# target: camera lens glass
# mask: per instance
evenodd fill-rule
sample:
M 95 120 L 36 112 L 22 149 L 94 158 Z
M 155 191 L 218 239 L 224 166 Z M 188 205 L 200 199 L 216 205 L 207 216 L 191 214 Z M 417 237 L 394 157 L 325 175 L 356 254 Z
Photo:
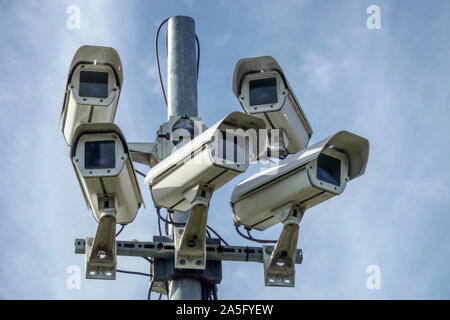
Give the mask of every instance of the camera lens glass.
M 79 95 L 83 97 L 106 98 L 108 97 L 108 74 L 109 73 L 105 72 L 81 71 L 80 74 Z
M 336 186 L 340 186 L 341 166 L 341 160 L 324 154 L 319 154 L 317 162 L 317 177 L 318 179 Z
M 85 144 L 85 169 L 110 169 L 115 168 L 115 141 L 86 141 Z
M 277 95 L 277 85 L 276 78 L 267 78 L 265 79 L 253 80 L 249 81 L 249 97 L 251 106 L 269 104 L 274 104 L 278 102 Z

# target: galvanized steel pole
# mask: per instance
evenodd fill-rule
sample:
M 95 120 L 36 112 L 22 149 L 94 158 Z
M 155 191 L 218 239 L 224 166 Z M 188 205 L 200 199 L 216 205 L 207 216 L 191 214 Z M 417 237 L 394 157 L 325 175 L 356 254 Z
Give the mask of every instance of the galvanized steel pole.
M 168 118 L 172 115 L 194 117 L 198 116 L 197 97 L 197 71 L 196 67 L 197 63 L 196 43 L 195 34 L 195 23 L 192 18 L 184 16 L 176 16 L 169 19 L 168 24 L 168 35 L 167 39 L 168 51 L 168 74 L 167 78 L 168 86 Z
M 198 115 L 197 94 L 197 61 L 195 31 L 195 22 L 191 17 L 181 16 L 176 16 L 168 19 L 168 33 L 167 37 L 168 55 L 167 59 L 168 71 L 167 81 L 168 95 L 168 119 L 171 116 L 180 116 L 195 117 Z M 202 282 L 186 278 L 185 279 L 171 280 L 169 286 L 169 300 L 202 300 Z M 176 212 L 172 214 L 174 222 L 181 223 L 186 223 L 188 218 L 188 213 L 180 213 Z

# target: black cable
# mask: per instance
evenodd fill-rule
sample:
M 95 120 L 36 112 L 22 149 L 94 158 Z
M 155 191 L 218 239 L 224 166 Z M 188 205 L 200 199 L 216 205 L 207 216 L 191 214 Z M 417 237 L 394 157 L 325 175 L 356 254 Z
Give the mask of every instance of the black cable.
M 173 222 L 171 215 L 172 211 L 169 210 L 168 212 L 168 216 L 169 220 L 162 217 L 160 211 L 161 208 L 160 207 L 156 207 L 156 212 L 158 216 L 158 218 L 165 222 L 166 223 L 179 227 L 185 226 L 185 224 L 181 223 L 177 223 Z M 207 229 L 208 229 L 212 232 L 227 246 L 229 246 L 228 242 L 225 241 L 212 227 L 208 226 L 207 225 Z
M 210 300 L 214 300 L 214 285 L 212 284 L 208 287 L 211 289 L 209 289 L 210 291 L 209 296 Z
M 212 289 L 213 293 L 213 300 L 218 300 L 218 296 L 217 293 L 218 289 L 216 284 L 213 285 L 213 291 Z
M 211 300 L 211 289 L 209 284 L 203 284 L 203 291 L 204 291 L 203 293 L 202 300 Z
M 150 277 L 152 277 L 152 275 L 150 274 L 139 272 L 131 271 L 116 269 L 117 272 L 122 273 L 128 274 L 139 275 Z
M 135 168 L 135 172 L 144 177 L 145 179 L 146 175 L 140 171 L 136 169 Z
M 161 71 L 160 66 L 159 55 L 158 44 L 159 34 L 162 27 L 169 19 L 170 18 L 167 18 L 160 24 L 157 30 L 156 36 L 155 39 L 155 52 L 157 64 L 158 73 L 160 82 L 160 84 L 163 96 L 166 106 L 166 108 L 168 104 L 167 102 L 167 98 L 165 92 L 164 85 L 162 79 Z
M 153 264 L 154 263 L 150 258 L 146 257 L 141 257 L 150 263 Z
M 165 222 L 165 228 L 164 226 L 165 232 L 166 233 L 164 234 L 169 235 L 168 221 Z M 169 218 L 169 212 L 167 212 L 166 219 L 167 221 Z
M 250 236 L 251 237 L 246 236 L 239 230 L 239 226 L 237 225 L 235 225 L 235 228 L 238 234 L 242 237 L 250 241 L 253 241 L 259 243 L 274 243 L 278 242 L 274 240 L 262 240 L 256 239 Z
M 198 82 L 199 74 L 200 58 L 200 44 L 199 39 L 196 34 L 195 36 L 197 47 L 197 68 L 196 66 L 197 70 L 197 80 Z
M 151 294 L 153 286 L 153 280 L 151 280 L 149 287 L 147 298 L 147 300 L 151 300 Z
M 159 295 L 158 301 L 159 300 L 163 299 L 162 298 L 163 293 L 161 292 Z
M 164 282 L 166 288 L 167 298 L 169 301 L 169 286 L 167 281 Z
M 212 227 L 208 226 L 207 225 L 207 229 L 208 229 L 212 232 L 227 246 L 229 246 L 229 244 L 215 231 Z
M 166 106 L 166 108 L 168 104 L 163 82 L 162 77 L 160 65 L 159 54 L 159 46 L 158 42 L 159 38 L 159 34 L 162 27 L 169 19 L 170 18 L 166 18 L 158 27 L 155 39 L 155 53 L 157 64 L 158 74 L 161 88 L 163 96 Z M 195 37 L 197 48 L 197 64 L 196 68 L 197 72 L 197 81 L 199 76 L 200 56 L 200 43 L 198 38 L 196 34 Z
M 163 221 L 167 223 L 171 224 L 175 226 L 180 227 L 184 226 L 186 224 L 181 223 L 177 223 L 169 221 L 163 217 L 161 216 L 160 209 L 161 209 L 160 207 L 156 207 L 156 212 L 159 218 Z M 169 216 L 170 218 L 170 215 Z
M 159 236 L 162 236 L 161 221 L 161 219 L 158 215 L 158 228 Z
M 253 237 L 250 233 L 251 228 L 246 227 L 247 234 L 251 240 L 259 243 L 277 243 L 277 240 L 269 240 L 257 239 Z
M 121 233 L 126 225 L 127 224 L 121 224 L 121 229 L 116 233 L 116 237 Z
M 211 234 L 210 234 L 209 230 L 206 230 L 207 237 L 210 238 L 211 238 Z

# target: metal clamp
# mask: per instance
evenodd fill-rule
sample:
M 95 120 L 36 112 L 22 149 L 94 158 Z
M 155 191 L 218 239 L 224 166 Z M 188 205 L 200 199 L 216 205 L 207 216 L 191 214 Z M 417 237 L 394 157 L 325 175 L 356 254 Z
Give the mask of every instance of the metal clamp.
M 284 225 L 282 232 L 272 252 L 272 246 L 263 246 L 264 274 L 266 286 L 293 287 L 295 286 L 295 265 L 297 250 L 297 246 L 299 231 L 299 224 L 306 210 L 293 202 L 275 211 L 273 215 L 278 217 Z
M 200 184 L 183 194 L 185 198 L 193 204 L 187 223 L 184 227 L 174 227 L 175 259 L 175 268 L 184 269 L 199 269 L 204 270 L 206 266 L 206 233 L 209 202 L 213 192 L 213 188 L 206 184 Z
M 147 165 L 151 167 L 155 166 L 160 160 L 158 157 L 158 145 L 154 143 L 127 143 L 128 147 L 130 151 L 133 162 L 136 162 L 142 164 Z
M 85 256 L 86 260 L 86 279 L 100 279 L 115 280 L 116 276 L 116 238 L 115 234 L 116 230 L 116 212 L 114 206 L 114 196 L 110 195 L 99 196 L 98 204 L 101 211 L 102 212 L 99 221 L 95 238 L 86 238 L 86 245 Z M 112 203 L 113 207 L 109 207 Z

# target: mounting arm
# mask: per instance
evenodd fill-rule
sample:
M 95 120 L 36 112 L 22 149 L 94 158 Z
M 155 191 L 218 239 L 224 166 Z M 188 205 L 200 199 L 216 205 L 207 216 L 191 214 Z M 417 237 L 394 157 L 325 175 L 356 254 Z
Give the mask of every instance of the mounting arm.
M 273 250 L 271 246 L 263 246 L 264 272 L 266 286 L 295 287 L 295 265 L 299 232 L 299 224 L 304 214 L 305 209 L 294 203 L 290 203 L 278 209 L 274 212 L 274 216 L 279 218 L 282 223 L 284 224 L 282 232 Z
M 184 269 L 200 269 L 204 270 L 206 266 L 206 233 L 209 204 L 213 191 L 213 187 L 206 184 L 199 184 L 184 194 L 185 198 L 193 204 L 187 223 L 184 227 L 174 227 L 175 257 L 175 268 Z
M 86 261 L 86 279 L 100 279 L 115 280 L 116 274 L 116 219 L 115 200 L 113 195 L 98 195 L 98 204 L 101 214 L 99 221 L 95 238 L 88 238 L 86 244 L 86 249 L 85 253 Z

